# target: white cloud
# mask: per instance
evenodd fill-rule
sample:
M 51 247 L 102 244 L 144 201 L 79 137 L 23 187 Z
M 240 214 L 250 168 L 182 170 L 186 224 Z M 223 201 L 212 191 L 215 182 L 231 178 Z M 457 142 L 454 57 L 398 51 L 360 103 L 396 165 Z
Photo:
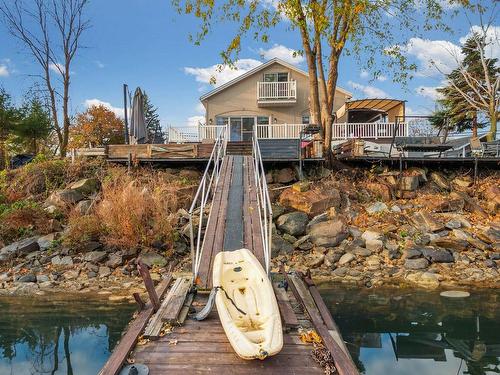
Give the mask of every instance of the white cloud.
M 97 106 L 101 105 L 105 107 L 115 113 L 118 117 L 123 118 L 124 116 L 124 109 L 119 107 L 115 107 L 110 104 L 109 102 L 105 102 L 96 98 L 92 99 L 89 99 L 85 100 L 84 104 L 86 108 L 88 108 L 92 106 Z
M 370 73 L 366 70 L 362 69 L 364 70 L 361 70 L 360 75 L 361 78 L 366 79 L 370 77 Z M 387 78 L 385 75 L 381 74 L 380 74 L 375 78 L 379 81 L 383 82 L 387 80 Z
M 98 60 L 96 60 L 95 63 L 97 66 L 97 67 L 101 69 L 105 67 L 105 65 L 103 63 Z
M 206 111 L 204 106 L 200 101 L 196 106 L 196 112 L 202 114 L 204 114 Z
M 10 72 L 6 64 L 0 64 L 0 77 L 8 77 L 10 74 Z
M 234 63 L 236 69 L 226 66 L 222 66 L 218 64 L 207 67 L 185 67 L 184 72 L 195 77 L 196 81 L 205 84 L 212 84 L 213 79 L 215 79 L 215 88 L 233 79 L 262 64 L 260 61 L 253 59 L 240 59 Z
M 460 47 L 449 41 L 441 40 L 432 40 L 417 38 L 411 38 L 407 45 L 403 49 L 407 54 L 416 58 L 419 64 L 419 68 L 417 72 L 417 76 L 428 76 L 439 75 L 440 71 L 446 74 L 457 67 L 459 61 L 463 58 L 461 54 Z
M 65 70 L 63 65 L 59 63 L 50 63 L 48 68 L 55 72 L 59 74 L 63 74 L 61 73 Z
M 348 85 L 354 89 L 355 90 L 360 92 L 364 94 L 364 97 L 373 98 L 386 98 L 390 96 L 384 91 L 380 89 L 373 86 L 367 85 L 363 85 L 352 81 L 348 81 Z
M 491 26 L 485 30 L 486 32 L 483 31 L 480 26 L 474 24 L 470 29 L 468 34 L 460 39 L 460 43 L 464 44 L 467 40 L 473 33 L 477 33 L 481 35 L 486 34 L 486 43 L 485 52 L 486 57 L 491 58 L 495 58 L 500 59 L 500 26 Z
M 260 48 L 259 53 L 265 60 L 269 60 L 273 58 L 278 58 L 292 64 L 297 65 L 303 62 L 306 59 L 301 55 L 296 54 L 296 50 L 287 47 L 279 44 L 274 44 L 272 48 L 266 49 Z
M 205 123 L 205 116 L 199 115 L 188 117 L 186 125 L 188 127 L 197 127 L 199 122 L 204 123 Z
M 416 88 L 416 90 L 417 94 L 423 97 L 428 98 L 435 101 L 441 98 L 442 96 L 436 90 L 440 87 L 420 86 Z

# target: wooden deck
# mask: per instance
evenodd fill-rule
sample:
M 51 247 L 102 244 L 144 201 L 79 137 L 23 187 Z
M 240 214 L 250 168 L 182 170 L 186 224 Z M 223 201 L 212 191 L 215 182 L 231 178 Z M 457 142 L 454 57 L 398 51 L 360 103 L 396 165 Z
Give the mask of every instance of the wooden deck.
M 221 251 L 245 248 L 251 249 L 264 267 L 264 254 L 261 231 L 261 227 L 257 205 L 257 189 L 254 174 L 254 165 L 252 156 L 229 155 L 224 157 L 218 184 L 215 190 L 202 248 L 202 260 L 200 264 L 199 274 L 196 283 L 200 289 L 212 289 L 212 268 L 215 255 Z
M 280 353 L 264 360 L 242 360 L 236 355 L 228 341 L 215 310 L 203 322 L 196 321 L 189 313 L 190 307 L 198 311 L 206 305 L 207 293 L 196 293 L 191 275 L 178 278 L 172 284 L 172 274 L 166 275 L 155 291 L 147 268 L 139 261 L 138 268 L 145 282 L 151 302 L 145 304 L 138 295 L 134 295 L 139 307 L 139 314 L 131 324 L 101 371 L 99 375 L 117 375 L 128 358 L 131 363 L 141 363 L 147 365 L 152 375 L 159 374 L 293 374 L 301 375 L 324 374 L 324 367 L 312 357 L 313 344 L 301 341 L 301 332 L 313 329 L 321 339 L 323 350 L 330 353 L 338 373 L 342 375 L 359 375 L 334 322 L 311 279 L 296 274 L 274 275 L 282 279 L 281 286 L 273 282 L 284 330 L 284 346 Z M 264 264 L 264 249 L 257 195 L 258 191 L 254 173 L 254 160 L 251 156 L 239 155 L 226 155 L 223 159 L 219 178 L 215 189 L 202 247 L 202 256 L 196 284 L 198 290 L 211 288 L 213 260 L 219 251 L 228 251 L 245 247 L 253 251 L 262 264 Z M 291 286 L 287 290 L 284 285 Z
M 137 347 L 131 357 L 135 363 L 143 363 L 149 367 L 151 375 L 160 374 L 184 375 L 189 374 L 273 374 L 277 375 L 282 374 L 310 375 L 324 373 L 322 367 L 311 357 L 312 345 L 301 341 L 297 327 L 284 333 L 284 343 L 283 350 L 278 354 L 263 361 L 256 360 L 250 361 L 240 359 L 234 352 L 226 336 L 218 318 L 218 313 L 214 310 L 205 321 L 186 320 L 184 326 L 174 328 L 173 332 L 162 337 L 156 341 L 151 341 L 144 345 Z M 286 295 L 292 300 L 286 303 L 303 329 L 312 328 L 311 322 L 306 318 L 301 307 L 290 292 Z M 193 304 L 198 310 L 206 303 L 207 295 L 198 294 Z

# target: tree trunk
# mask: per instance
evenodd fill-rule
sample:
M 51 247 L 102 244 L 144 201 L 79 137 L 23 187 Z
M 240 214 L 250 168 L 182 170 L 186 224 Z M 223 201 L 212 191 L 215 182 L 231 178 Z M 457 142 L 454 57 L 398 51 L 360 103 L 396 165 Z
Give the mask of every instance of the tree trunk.
M 490 130 L 488 134 L 488 141 L 492 141 L 496 140 L 497 126 L 497 119 L 498 113 L 495 107 L 494 102 L 490 107 L 489 111 L 490 123 Z
M 478 131 L 477 116 L 477 112 L 474 112 L 472 122 L 472 135 L 475 139 L 478 135 Z

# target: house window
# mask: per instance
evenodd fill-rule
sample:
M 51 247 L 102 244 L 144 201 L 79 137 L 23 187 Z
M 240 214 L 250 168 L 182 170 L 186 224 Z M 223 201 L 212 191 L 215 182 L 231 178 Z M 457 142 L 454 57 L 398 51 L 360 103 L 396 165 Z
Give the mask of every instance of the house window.
M 228 124 L 228 117 L 224 117 L 216 116 L 216 125 L 223 126 Z
M 303 115 L 302 118 L 302 124 L 309 124 L 310 122 L 310 116 L 308 115 Z
M 281 72 L 279 73 L 265 73 L 264 76 L 264 82 L 286 82 L 289 80 L 288 77 L 288 73 L 286 72 Z

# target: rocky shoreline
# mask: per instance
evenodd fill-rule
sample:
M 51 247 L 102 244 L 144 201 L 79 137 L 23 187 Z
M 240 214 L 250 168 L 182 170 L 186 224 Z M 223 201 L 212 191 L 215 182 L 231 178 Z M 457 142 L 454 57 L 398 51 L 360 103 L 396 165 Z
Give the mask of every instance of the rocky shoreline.
M 280 266 L 301 271 L 309 270 L 317 282 L 329 281 L 355 284 L 366 287 L 388 285 L 432 288 L 463 287 L 500 288 L 498 268 L 500 264 L 500 223 L 498 215 L 500 205 L 499 172 L 484 173 L 476 185 L 465 171 L 440 172 L 411 167 L 402 174 L 386 169 L 346 168 L 333 172 L 321 168 L 309 171 L 308 180 L 297 182 L 294 169 L 286 168 L 269 172 L 267 178 L 273 202 L 272 271 L 278 271 Z M 159 281 L 171 259 L 178 262 L 176 273 L 190 272 L 188 212 L 181 208 L 171 215 L 174 237 L 170 243 L 155 242 L 150 246 L 121 247 L 111 246 L 94 239 L 84 241 L 74 248 L 67 245 L 64 239 L 69 230 L 68 223 L 51 218 L 48 223 L 48 234 L 31 236 L 0 248 L 0 295 L 13 295 L 75 292 L 108 295 L 110 299 L 129 298 L 133 292 L 145 293 L 145 289 L 136 269 L 136 262 L 139 257 L 150 267 L 153 280 Z M 44 210 L 51 214 L 63 206 L 84 216 L 93 210 L 99 196 L 101 181 L 86 177 L 52 193 L 44 200 Z M 200 172 L 191 170 L 182 174 L 196 180 Z M 178 171 L 173 171 L 177 179 L 181 177 Z
M 309 270 L 316 281 L 332 281 L 352 283 L 368 287 L 385 285 L 414 286 L 427 288 L 464 287 L 500 288 L 498 267 L 500 263 L 500 222 L 498 216 L 500 204 L 500 194 L 498 172 L 484 177 L 479 183 L 473 184 L 472 178 L 466 174 L 430 172 L 420 168 L 412 168 L 402 173 L 386 170 L 372 171 L 347 169 L 312 183 L 299 183 L 279 192 L 274 208 L 276 230 L 273 236 L 273 265 L 275 271 L 282 263 L 286 269 Z M 268 180 L 272 185 L 273 179 L 270 175 Z

